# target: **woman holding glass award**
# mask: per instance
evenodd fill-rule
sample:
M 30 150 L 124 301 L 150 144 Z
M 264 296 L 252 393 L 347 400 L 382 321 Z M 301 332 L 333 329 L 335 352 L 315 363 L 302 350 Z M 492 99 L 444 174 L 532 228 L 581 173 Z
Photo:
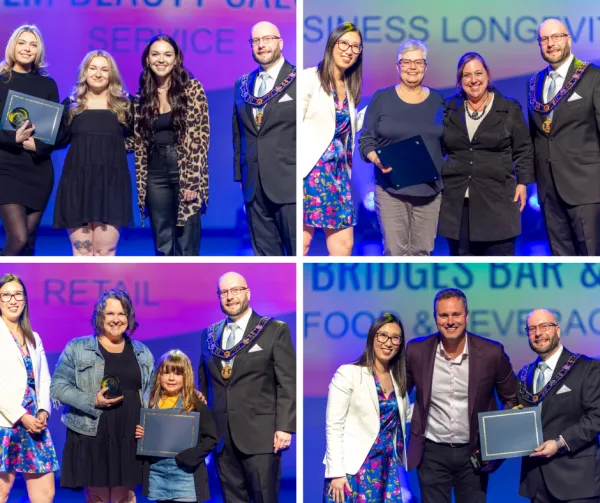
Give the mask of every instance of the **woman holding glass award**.
M 150 390 L 154 359 L 149 349 L 143 344 L 130 338 L 138 325 L 135 319 L 135 312 L 130 297 L 125 291 L 112 289 L 104 292 L 96 303 L 92 319 L 95 335 L 71 340 L 60 357 L 51 383 L 51 396 L 65 405 L 62 420 L 68 427 L 62 462 L 61 486 L 74 489 L 86 488 L 88 501 L 101 503 L 116 502 L 129 503 L 135 501 L 134 487 L 142 482 L 142 462 L 136 455 L 135 429 L 138 422 L 143 400 Z M 103 376 L 100 390 L 96 379 L 97 372 Z
M 15 130 L 0 130 L 0 218 L 6 234 L 6 242 L 0 255 L 34 255 L 36 235 L 40 222 L 53 188 L 53 167 L 50 155 L 54 147 L 32 137 L 36 125 L 26 121 L 17 128 L 18 122 L 15 122 Z M 5 53 L 5 58 L 0 64 L 0 114 L 4 110 L 8 92 L 13 91 L 58 103 L 59 97 L 56 82 L 46 74 L 45 48 L 41 33 L 34 25 L 22 25 L 14 31 L 8 42 Z
M 350 23 L 342 23 L 329 35 L 323 59 L 317 67 L 304 70 L 302 76 L 304 84 L 303 109 L 301 128 L 305 136 L 307 151 L 301 158 L 300 171 L 304 179 L 303 225 L 303 237 L 304 255 L 308 253 L 316 228 L 322 228 L 325 233 L 328 252 L 333 256 L 351 256 L 354 241 L 353 227 L 356 223 L 350 181 L 354 140 L 358 128 L 356 108 L 360 100 L 362 85 L 362 35 L 356 26 Z
M 51 404 L 49 387 L 50 377 L 45 353 L 40 336 L 31 329 L 26 288 L 21 279 L 11 273 L 0 277 L 0 390 L 0 452 L 0 502 L 7 502 L 17 473 L 21 473 L 25 479 L 29 498 L 32 503 L 51 503 L 55 494 L 54 473 L 59 467 L 52 440 L 47 427 Z
M 70 144 L 57 192 L 54 216 L 54 228 L 68 229 L 73 255 L 88 256 L 96 255 L 105 256 L 115 255 L 121 227 L 133 226 L 132 193 L 132 184 L 128 166 L 124 139 L 132 134 L 132 117 L 129 97 L 124 87 L 119 70 L 113 57 L 105 51 L 91 51 L 84 58 L 79 68 L 77 81 L 71 95 L 63 103 L 65 110 L 57 144 L 57 148 L 63 148 Z

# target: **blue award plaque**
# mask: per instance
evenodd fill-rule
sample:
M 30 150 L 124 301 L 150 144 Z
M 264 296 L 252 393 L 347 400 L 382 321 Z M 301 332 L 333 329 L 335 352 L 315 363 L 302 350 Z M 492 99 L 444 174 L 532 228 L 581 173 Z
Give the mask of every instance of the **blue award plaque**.
M 60 127 L 64 106 L 61 104 L 41 99 L 36 97 L 10 90 L 7 95 L 6 101 L 2 116 L 1 128 L 4 130 L 16 130 L 27 120 L 36 127 L 32 137 L 49 144 L 54 145 L 58 131 Z
M 504 459 L 515 457 L 522 457 L 530 454 L 540 445 L 544 442 L 541 421 L 540 409 L 536 406 L 520 409 L 511 409 L 499 411 L 478 413 L 478 417 L 482 460 Z
M 172 458 L 186 449 L 197 446 L 199 430 L 200 412 L 182 412 L 176 409 L 147 409 L 143 408 L 140 412 L 140 424 L 144 429 L 144 436 L 137 441 L 137 455 L 167 458 Z

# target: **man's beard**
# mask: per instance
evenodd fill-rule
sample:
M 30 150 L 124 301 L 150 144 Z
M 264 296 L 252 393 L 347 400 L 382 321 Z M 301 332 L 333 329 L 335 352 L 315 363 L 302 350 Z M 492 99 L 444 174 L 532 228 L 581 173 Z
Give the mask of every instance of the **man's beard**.
M 227 308 L 223 302 L 221 302 L 221 309 L 223 313 L 230 317 L 238 316 L 243 313 L 248 309 L 249 303 L 246 298 L 238 307 L 233 306 L 231 309 Z
M 253 50 L 253 59 L 259 64 L 265 66 L 272 64 L 280 58 L 282 53 L 280 47 L 279 49 L 279 45 L 272 53 L 272 57 L 265 61 L 261 61 L 257 55 L 256 55 Z
M 566 46 L 560 51 L 558 56 L 553 56 L 554 59 L 550 59 L 545 55 L 543 51 L 542 52 L 542 56 L 545 61 L 550 64 L 564 63 L 568 58 L 570 55 L 570 47 Z
M 552 353 L 558 346 L 560 342 L 558 337 L 555 333 L 550 339 L 549 344 L 547 348 L 543 350 L 537 349 L 536 348 L 530 340 L 529 341 L 530 348 L 536 353 L 539 355 L 542 355 Z

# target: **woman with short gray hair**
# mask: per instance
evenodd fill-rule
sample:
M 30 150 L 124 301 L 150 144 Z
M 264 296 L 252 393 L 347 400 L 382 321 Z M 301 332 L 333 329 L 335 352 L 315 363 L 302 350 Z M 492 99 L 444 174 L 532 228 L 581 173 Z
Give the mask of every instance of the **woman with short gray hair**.
M 396 86 L 378 90 L 368 106 L 359 142 L 359 148 L 362 159 L 375 165 L 375 205 L 383 237 L 384 255 L 430 255 L 434 247 L 442 191 L 441 172 L 443 161 L 442 147 L 444 99 L 439 92 L 422 85 L 427 68 L 427 46 L 423 41 L 411 39 L 404 42 L 399 48 L 397 54 L 397 70 L 400 81 Z M 376 151 L 380 148 L 418 135 L 421 136 L 430 155 L 440 175 L 437 181 L 396 189 L 392 184 L 388 175 L 393 168 L 383 166 Z

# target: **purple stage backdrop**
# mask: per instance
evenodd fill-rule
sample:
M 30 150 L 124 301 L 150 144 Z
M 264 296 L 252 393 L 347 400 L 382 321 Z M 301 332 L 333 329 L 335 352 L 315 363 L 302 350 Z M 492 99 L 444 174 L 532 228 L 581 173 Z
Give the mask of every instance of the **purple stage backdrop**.
M 93 307 L 101 292 L 109 288 L 123 288 L 128 291 L 133 301 L 139 326 L 133 337 L 145 343 L 157 359 L 166 351 L 177 348 L 183 350 L 190 358 L 195 369 L 198 365 L 201 347 L 201 331 L 209 325 L 224 318 L 216 293 L 219 276 L 229 271 L 236 271 L 245 277 L 251 292 L 251 307 L 260 314 L 271 316 L 288 323 L 295 345 L 296 337 L 296 264 L 30 264 L 0 264 L 0 274 L 11 273 L 19 275 L 23 280 L 27 289 L 32 327 L 41 337 L 46 351 L 51 373 L 61 352 L 71 338 L 92 334 L 91 319 Z M 66 432 L 60 421 L 59 411 L 54 409 L 49 426 L 60 458 Z M 295 479 L 295 441 L 290 452 L 284 453 L 282 478 L 290 480 Z
M 211 127 L 211 137 L 209 154 L 210 198 L 208 211 L 202 222 L 204 228 L 234 228 L 243 202 L 239 185 L 233 182 L 233 161 L 231 116 L 233 104 L 233 85 L 238 77 L 256 68 L 249 41 L 251 26 L 264 19 L 279 26 L 284 42 L 283 54 L 295 65 L 296 44 L 295 35 L 295 0 L 0 0 L 0 31 L 1 55 L 12 31 L 21 24 L 36 24 L 42 32 L 47 50 L 48 72 L 58 83 L 61 101 L 71 92 L 80 62 L 88 51 L 96 49 L 106 50 L 114 56 L 130 93 L 136 93 L 141 66 L 141 55 L 147 42 L 156 34 L 165 33 L 173 37 L 182 48 L 184 55 L 184 64 L 203 85 L 207 92 Z M 61 174 L 65 151 L 54 153 L 56 184 Z M 54 203 L 54 194 L 44 216 L 42 225 L 51 226 Z M 134 210 L 135 222 L 139 225 L 139 213 Z

